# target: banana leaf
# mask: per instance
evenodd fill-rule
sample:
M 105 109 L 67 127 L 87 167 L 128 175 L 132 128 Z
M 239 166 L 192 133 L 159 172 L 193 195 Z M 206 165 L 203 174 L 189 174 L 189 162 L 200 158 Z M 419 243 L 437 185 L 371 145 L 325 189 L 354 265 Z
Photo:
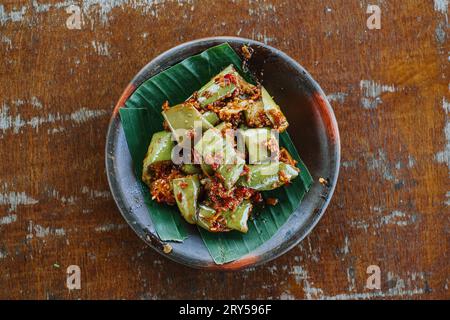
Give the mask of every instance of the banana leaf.
M 130 97 L 120 112 L 121 119 L 137 177 L 141 180 L 142 163 L 153 133 L 162 130 L 163 118 L 161 114 L 161 106 L 165 101 L 169 101 L 170 105 L 176 105 L 190 97 L 193 92 L 198 90 L 212 78 L 226 67 L 233 64 L 237 71 L 248 81 L 253 83 L 251 76 L 241 69 L 242 60 L 228 44 L 224 43 L 207 50 L 198 55 L 188 58 L 142 83 Z M 288 134 L 285 132 L 280 135 L 280 145 L 286 148 L 297 161 L 300 169 L 299 175 L 290 185 L 262 193 L 266 197 L 273 197 L 279 200 L 277 206 L 267 206 L 259 212 L 254 214 L 253 218 L 248 222 L 249 229 L 246 235 L 235 231 L 224 233 L 211 233 L 199 227 L 199 231 L 204 243 L 216 264 L 222 264 L 235 260 L 250 252 L 271 238 L 299 205 L 304 195 L 309 189 L 313 181 L 311 176 L 299 156 Z M 164 205 L 152 201 L 147 187 L 142 184 L 142 191 L 158 236 L 165 241 L 181 241 L 187 237 L 187 223 L 183 221 L 177 207 Z

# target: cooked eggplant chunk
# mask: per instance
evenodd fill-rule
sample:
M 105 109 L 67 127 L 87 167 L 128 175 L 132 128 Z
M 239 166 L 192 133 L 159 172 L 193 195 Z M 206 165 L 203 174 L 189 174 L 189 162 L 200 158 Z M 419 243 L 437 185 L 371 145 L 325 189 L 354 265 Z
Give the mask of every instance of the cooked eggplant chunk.
M 208 111 L 204 113 L 203 112 L 203 116 L 206 121 L 213 126 L 214 126 L 219 123 L 220 120 L 216 113 L 212 111 Z
M 249 173 L 247 177 L 242 177 L 238 180 L 237 185 L 247 187 L 255 190 L 262 191 L 266 191 L 275 189 L 280 187 L 290 182 L 290 181 L 298 176 L 298 169 L 295 167 L 290 165 L 283 162 L 275 163 L 253 165 L 249 165 Z
M 288 126 L 289 125 L 285 116 L 282 112 L 280 108 L 275 102 L 271 96 L 263 86 L 261 90 L 262 92 L 262 97 L 264 112 L 271 122 L 274 128 L 281 132 L 285 131 Z
M 151 179 L 151 165 L 163 161 L 171 161 L 172 150 L 174 146 L 174 142 L 172 136 L 170 132 L 162 131 L 154 134 L 149 145 L 147 153 L 144 159 L 143 166 L 143 171 L 142 180 L 147 184 L 149 184 Z
M 240 77 L 232 65 L 230 65 L 217 75 L 213 78 L 197 92 L 197 99 L 200 105 L 203 107 L 232 94 L 232 93 L 236 88 L 236 78 Z
M 208 176 L 212 176 L 212 171 L 216 171 L 227 189 L 232 188 L 239 178 L 245 164 L 245 160 L 238 156 L 234 148 L 228 140 L 228 139 L 223 138 L 221 133 L 216 127 L 207 131 L 199 142 L 194 146 L 194 150 L 203 158 L 205 163 L 202 168 Z
M 260 99 L 249 104 L 247 109 L 245 112 L 246 124 L 250 127 L 254 128 L 271 127 L 281 132 L 285 131 L 288 126 L 289 125 L 285 116 L 279 107 L 264 87 L 261 87 L 261 95 Z
M 267 163 L 275 159 L 278 154 L 279 149 L 277 136 L 276 138 L 269 128 L 252 128 L 245 130 L 241 130 L 245 143 L 248 152 L 249 158 L 248 162 L 251 164 L 258 164 Z
M 201 168 L 197 165 L 193 164 L 183 164 L 181 167 L 181 171 L 184 173 L 189 175 L 198 174 L 202 172 Z
M 183 103 L 185 104 L 180 104 L 163 111 L 162 114 L 166 121 L 176 140 L 181 144 L 187 135 L 187 131 L 195 129 L 195 124 L 197 123 L 201 125 L 203 131 L 213 127 L 203 116 L 192 104 L 188 103 Z
M 251 212 L 253 206 L 249 200 L 245 200 L 233 211 L 226 211 L 218 213 L 213 209 L 205 205 L 200 205 L 196 217 L 196 221 L 199 226 L 209 231 L 214 232 L 223 232 L 232 230 L 236 230 L 245 233 L 249 230 L 248 229 L 247 222 Z
M 182 215 L 189 224 L 195 224 L 195 216 L 197 208 L 197 202 L 200 190 L 200 184 L 199 179 L 197 175 L 193 175 L 185 177 L 174 179 L 172 181 L 174 195 L 179 209 Z

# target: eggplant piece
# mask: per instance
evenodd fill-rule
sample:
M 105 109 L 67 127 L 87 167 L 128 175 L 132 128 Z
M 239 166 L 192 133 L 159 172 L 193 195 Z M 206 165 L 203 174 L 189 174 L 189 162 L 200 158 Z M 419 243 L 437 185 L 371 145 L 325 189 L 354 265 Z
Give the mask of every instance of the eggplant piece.
M 235 211 L 227 211 L 223 213 L 223 217 L 225 218 L 227 227 L 230 229 L 239 231 L 243 233 L 247 233 L 248 229 L 247 223 L 251 213 L 253 207 L 250 201 L 244 200 L 236 209 Z
M 202 171 L 205 175 L 210 177 L 213 176 L 215 171 L 213 170 L 212 166 L 207 164 L 203 162 L 200 165 Z
M 258 164 L 267 163 L 274 159 L 274 156 L 278 155 L 279 146 L 277 137 L 273 133 L 270 128 L 251 128 L 253 129 L 242 130 L 240 131 L 244 139 L 246 147 L 248 152 L 249 157 L 249 164 Z
M 272 162 L 274 163 L 265 164 L 249 165 L 249 175 L 240 177 L 238 181 L 237 180 L 237 185 L 254 189 L 260 191 L 266 191 L 275 189 L 284 185 L 292 180 L 298 176 L 299 169 L 291 165 L 281 162 Z
M 149 183 L 150 179 L 151 165 L 164 161 L 171 161 L 172 151 L 175 144 L 172 138 L 172 133 L 165 131 L 157 132 L 152 136 L 148 149 L 148 150 L 143 162 L 142 180 L 147 184 Z
M 181 167 L 181 171 L 185 173 L 186 174 L 190 175 L 197 174 L 202 172 L 201 168 L 198 167 L 200 166 L 193 164 L 183 164 Z
M 230 75 L 236 79 L 240 76 L 236 71 L 232 65 L 227 67 L 214 77 L 197 92 L 197 100 L 203 108 L 204 107 L 233 93 L 236 88 L 236 84 L 231 81 L 227 81 L 226 85 L 217 83 L 215 79 L 219 77 L 223 77 L 227 75 Z
M 205 132 L 205 133 L 198 143 L 194 147 L 195 151 L 202 156 L 202 161 L 201 168 L 208 176 L 212 176 L 214 173 L 214 169 L 211 165 L 216 161 L 217 161 L 216 165 L 219 176 L 222 180 L 225 187 L 228 189 L 232 188 L 235 184 L 244 168 L 245 160 L 238 156 L 233 146 L 230 142 L 223 138 L 221 133 L 216 127 Z
M 208 156 L 212 156 L 223 151 L 223 138 L 219 130 L 215 128 L 211 128 L 204 133 L 202 137 L 197 143 L 194 147 L 195 151 L 204 158 Z
M 204 113 L 203 112 L 203 116 L 205 120 L 213 126 L 214 126 L 221 121 L 220 120 L 216 113 L 212 111 L 208 111 Z
M 224 185 L 227 190 L 231 189 L 236 183 L 240 177 L 240 175 L 242 172 L 245 164 L 245 160 L 241 158 L 237 158 L 238 163 L 234 164 L 224 164 L 220 165 L 216 172 L 219 176 Z
M 262 86 L 261 90 L 263 106 L 264 111 L 266 115 L 272 123 L 274 128 L 280 132 L 284 132 L 289 125 L 286 118 L 281 109 L 275 102 L 271 96 L 266 89 Z
M 195 218 L 197 207 L 197 202 L 199 194 L 200 188 L 200 184 L 199 179 L 197 175 L 193 175 L 185 177 L 173 179 L 172 184 L 174 195 L 178 207 L 182 215 L 187 222 L 191 224 L 195 224 Z
M 249 102 L 247 105 L 247 109 L 244 112 L 245 119 L 246 121 L 246 125 L 249 127 L 263 127 L 269 124 L 264 121 L 265 116 L 264 105 L 263 103 L 262 98 L 258 100 L 253 102 Z
M 194 130 L 196 122 L 201 124 L 202 132 L 213 127 L 193 105 L 189 103 L 184 103 L 172 107 L 167 110 L 163 111 L 162 114 L 166 121 L 174 136 L 178 143 L 182 143 L 187 134 L 186 130 Z
M 250 103 L 244 113 L 247 125 L 250 127 L 254 127 L 260 128 L 266 126 L 270 124 L 277 130 L 281 132 L 285 131 L 289 124 L 288 123 L 286 118 L 281 109 L 275 102 L 268 92 L 264 87 L 261 87 L 261 99 L 252 103 Z M 266 123 L 268 119 L 269 123 Z
M 201 203 L 195 217 L 195 221 L 197 225 L 209 231 L 214 232 L 219 232 L 230 231 L 225 225 L 225 221 L 218 215 L 216 215 L 216 211 L 214 209 L 207 206 Z
M 250 201 L 245 200 L 233 211 L 227 211 L 217 214 L 215 210 L 203 204 L 199 205 L 199 209 L 196 216 L 196 223 L 201 227 L 211 232 L 222 232 L 234 230 L 244 233 L 248 232 L 248 227 L 247 222 L 251 212 L 253 206 Z

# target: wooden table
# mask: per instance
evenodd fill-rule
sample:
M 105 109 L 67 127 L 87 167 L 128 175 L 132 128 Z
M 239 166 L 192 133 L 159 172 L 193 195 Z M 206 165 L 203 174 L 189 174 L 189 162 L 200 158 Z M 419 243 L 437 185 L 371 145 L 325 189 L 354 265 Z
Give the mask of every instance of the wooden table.
M 448 4 L 446 0 L 422 1 L 318 1 L 182 1 L 86 1 L 73 1 L 74 7 L 68 8 L 72 1 L 31 1 L 2 0 L 0 11 L 0 298 L 13 299 L 104 299 L 225 298 L 316 299 L 371 298 L 406 299 L 450 298 L 449 287 L 450 124 Z M 342 142 L 342 166 L 337 189 L 327 212 L 308 238 L 287 254 L 263 266 L 235 273 L 201 272 L 173 263 L 144 245 L 122 219 L 109 192 L 104 166 L 105 133 L 114 104 L 129 81 L 140 68 L 158 54 L 185 41 L 215 35 L 234 35 L 258 40 L 281 49 L 306 67 L 328 95 L 339 123 Z M 81 269 L 81 290 L 67 290 L 66 285 L 66 267 L 77 264 Z M 366 9 L 369 4 L 377 4 L 381 10 L 381 29 L 368 30 Z M 368 265 L 379 265 L 381 272 L 381 290 L 366 289 Z M 76 28 L 77 7 L 81 10 L 81 29 Z

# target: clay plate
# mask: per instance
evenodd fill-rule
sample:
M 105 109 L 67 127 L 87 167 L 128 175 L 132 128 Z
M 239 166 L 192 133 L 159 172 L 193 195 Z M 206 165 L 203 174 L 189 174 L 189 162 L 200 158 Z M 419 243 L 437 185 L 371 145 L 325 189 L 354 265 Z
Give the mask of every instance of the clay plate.
M 247 39 L 231 37 L 216 37 L 196 40 L 179 45 L 165 52 L 154 59 L 139 72 L 124 91 L 112 115 L 108 129 L 106 147 L 106 170 L 111 191 L 121 214 L 141 239 L 163 255 L 181 264 L 196 268 L 208 269 L 235 270 L 262 264 L 278 257 L 298 244 L 313 228 L 322 216 L 333 194 L 338 176 L 340 161 L 340 143 L 338 127 L 333 111 L 323 91 L 307 71 L 298 63 L 281 51 L 262 43 Z M 172 251 L 169 255 L 163 252 L 163 244 L 158 238 L 133 171 L 132 162 L 118 112 L 132 93 L 142 82 L 184 59 L 227 41 L 239 53 L 243 44 L 250 45 L 255 51 L 249 63 L 249 69 L 264 85 L 282 108 L 290 124 L 288 131 L 302 159 L 305 163 L 314 179 L 314 184 L 300 205 L 287 221 L 270 240 L 240 259 L 224 265 L 216 265 L 209 254 L 195 226 L 189 227 L 189 237 L 182 243 L 170 243 Z M 320 176 L 329 180 L 328 186 L 318 182 Z

